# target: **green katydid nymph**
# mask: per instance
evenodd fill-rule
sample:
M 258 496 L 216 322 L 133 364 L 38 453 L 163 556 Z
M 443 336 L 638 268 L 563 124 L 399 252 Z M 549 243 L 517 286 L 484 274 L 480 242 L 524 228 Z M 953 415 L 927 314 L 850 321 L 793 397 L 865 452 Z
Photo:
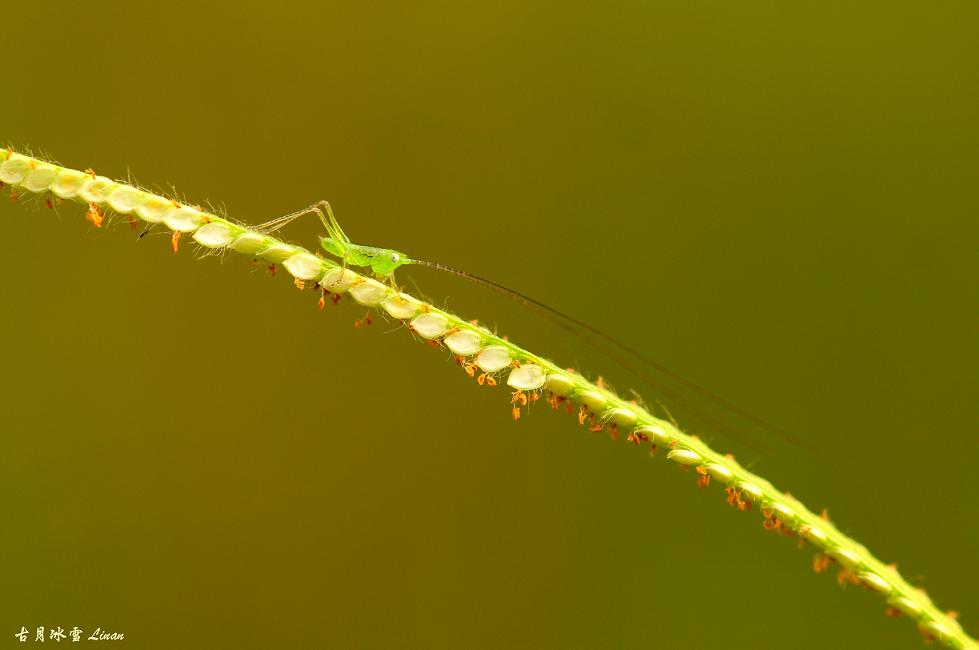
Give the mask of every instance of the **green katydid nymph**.
M 320 243 L 323 249 L 340 260 L 346 266 L 369 268 L 376 277 L 393 282 L 393 273 L 399 267 L 405 264 L 424 264 L 396 250 L 353 243 L 346 235 L 338 223 L 328 202 L 324 200 L 299 211 L 260 225 L 255 229 L 264 232 L 270 232 L 280 229 L 299 217 L 309 214 L 317 214 L 328 235 L 320 237 Z
M 776 426 L 750 413 L 654 360 L 641 352 L 593 326 L 553 308 L 535 299 L 500 284 L 458 269 L 437 263 L 415 259 L 398 250 L 354 243 L 348 238 L 338 223 L 328 202 L 323 200 L 302 210 L 259 225 L 256 229 L 262 232 L 271 232 L 283 227 L 297 218 L 309 214 L 317 214 L 328 235 L 320 237 L 320 244 L 325 251 L 340 260 L 344 268 L 348 266 L 369 268 L 376 277 L 383 279 L 395 286 L 393 276 L 395 270 L 404 265 L 419 265 L 447 272 L 486 287 L 534 310 L 558 326 L 604 353 L 617 363 L 645 381 L 673 401 L 683 405 L 686 401 L 674 390 L 664 385 L 662 381 L 652 376 L 646 368 L 637 367 L 634 361 L 650 368 L 743 419 L 798 446 L 806 446 L 804 441 Z M 732 433 L 730 429 L 708 419 L 700 413 L 700 419 L 716 428 Z M 623 358 L 603 344 L 609 344 L 632 359 Z M 687 409 L 699 414 L 700 410 L 687 404 Z

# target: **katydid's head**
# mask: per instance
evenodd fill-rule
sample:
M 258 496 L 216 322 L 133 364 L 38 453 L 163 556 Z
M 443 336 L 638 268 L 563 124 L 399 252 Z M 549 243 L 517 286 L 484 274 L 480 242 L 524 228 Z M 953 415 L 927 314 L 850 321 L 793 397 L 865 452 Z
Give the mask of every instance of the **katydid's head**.
M 391 275 L 396 269 L 405 264 L 412 262 L 410 258 L 401 252 L 391 249 L 373 248 L 368 255 L 371 259 L 370 266 L 375 275 L 383 277 Z

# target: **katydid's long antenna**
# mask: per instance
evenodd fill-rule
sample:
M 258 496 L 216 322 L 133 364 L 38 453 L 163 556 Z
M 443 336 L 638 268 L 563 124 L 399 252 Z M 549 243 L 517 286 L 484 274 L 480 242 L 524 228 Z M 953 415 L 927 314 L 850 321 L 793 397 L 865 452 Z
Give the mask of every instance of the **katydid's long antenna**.
M 791 443 L 801 447 L 810 447 L 805 441 L 777 426 L 745 410 L 674 371 L 614 337 L 576 318 L 559 311 L 533 298 L 492 281 L 439 263 L 417 260 L 411 260 L 416 264 L 444 271 L 470 280 L 525 305 L 574 325 L 598 337 L 634 358 L 646 364 L 694 392 L 714 402 L 727 410 Z M 662 390 L 662 386 L 643 371 L 627 365 L 620 360 L 623 365 Z M 581 338 L 589 340 L 577 331 L 565 326 L 564 329 Z

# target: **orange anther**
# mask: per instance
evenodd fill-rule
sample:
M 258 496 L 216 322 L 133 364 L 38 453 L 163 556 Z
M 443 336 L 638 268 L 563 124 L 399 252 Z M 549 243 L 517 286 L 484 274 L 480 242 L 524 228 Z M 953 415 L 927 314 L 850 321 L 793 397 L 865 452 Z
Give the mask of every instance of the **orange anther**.
M 711 476 L 705 468 L 698 466 L 696 470 L 699 476 L 698 479 L 698 486 L 703 489 L 709 485 L 711 480 Z
M 475 376 L 476 366 L 471 363 L 466 363 L 463 367 L 468 376 L 471 378 Z
M 130 215 L 126 215 L 131 228 L 134 231 L 136 231 L 138 227 L 137 221 Z
M 860 581 L 853 572 L 843 566 L 837 574 L 836 579 L 837 583 L 842 586 L 846 586 L 846 584 L 856 584 Z
M 275 276 L 277 272 L 277 268 L 276 264 L 273 263 L 268 266 L 268 270 L 271 275 Z
M 17 190 L 11 189 L 10 199 L 12 203 L 16 203 L 19 199 L 21 195 L 20 194 Z
M 588 413 L 587 407 L 585 405 L 581 405 L 578 412 L 578 417 L 579 425 L 584 425 L 587 417 Z
M 495 387 L 497 384 L 497 382 L 495 378 L 489 375 L 487 375 L 486 380 L 487 385 L 491 387 Z
M 53 209 L 54 205 L 52 200 L 50 197 L 46 197 L 44 203 L 46 208 L 49 209 Z M 0 187 L 2 187 L 2 183 L 0 183 Z
M 104 216 L 97 204 L 93 202 L 89 204 L 89 209 L 86 215 L 86 219 L 96 227 L 101 228 L 104 222 Z
M 519 420 L 521 416 L 520 410 L 518 406 L 513 406 L 512 409 L 512 416 L 514 420 Z
M 476 380 L 479 385 L 483 385 L 485 382 L 486 377 L 485 373 L 481 373 L 476 379 Z
M 812 566 L 815 573 L 822 573 L 828 570 L 831 563 L 831 557 L 823 553 L 817 553 L 813 558 Z
M 294 284 L 298 290 L 305 290 L 305 281 L 299 278 L 295 278 L 294 280 Z
M 317 303 L 317 305 L 320 310 L 324 309 L 326 303 L 325 296 L 326 295 L 321 295 Z
M 179 242 L 181 238 L 182 234 L 180 231 L 175 231 L 172 236 L 171 240 L 171 244 L 173 252 L 177 254 L 179 247 Z

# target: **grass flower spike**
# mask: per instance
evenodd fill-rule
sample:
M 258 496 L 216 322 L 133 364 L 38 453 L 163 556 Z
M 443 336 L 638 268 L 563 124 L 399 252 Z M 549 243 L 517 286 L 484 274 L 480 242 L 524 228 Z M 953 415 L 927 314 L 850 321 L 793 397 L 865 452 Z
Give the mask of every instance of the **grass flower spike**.
M 510 404 L 514 420 L 542 398 L 555 410 L 565 410 L 591 431 L 604 431 L 655 452 L 662 448 L 666 459 L 693 471 L 699 486 L 706 489 L 712 482 L 722 485 L 728 504 L 741 511 L 756 509 L 762 516 L 763 527 L 817 548 L 812 568 L 818 573 L 836 567 L 839 584 L 854 584 L 882 594 L 889 615 L 904 615 L 913 621 L 924 638 L 954 648 L 977 650 L 979 645 L 962 630 L 954 613 L 939 610 L 924 591 L 909 584 L 894 567 L 878 560 L 869 550 L 837 529 L 824 513 L 818 514 L 740 465 L 733 457 L 716 452 L 701 441 L 605 388 L 528 351 L 478 325 L 322 257 L 257 230 L 163 196 L 86 171 L 73 170 L 9 150 L 0 150 L 0 183 L 10 186 L 10 198 L 18 202 L 26 193 L 42 198 L 48 208 L 56 201 L 75 201 L 85 205 L 87 218 L 96 228 L 116 219 L 170 229 L 174 253 L 189 240 L 206 249 L 232 251 L 263 261 L 272 271 L 280 266 L 292 277 L 297 287 L 318 289 L 320 306 L 347 295 L 360 305 L 402 322 L 416 335 L 434 347 L 448 349 L 466 374 L 483 387 L 504 383 L 511 389 Z M 370 313 L 357 324 L 371 323 Z

